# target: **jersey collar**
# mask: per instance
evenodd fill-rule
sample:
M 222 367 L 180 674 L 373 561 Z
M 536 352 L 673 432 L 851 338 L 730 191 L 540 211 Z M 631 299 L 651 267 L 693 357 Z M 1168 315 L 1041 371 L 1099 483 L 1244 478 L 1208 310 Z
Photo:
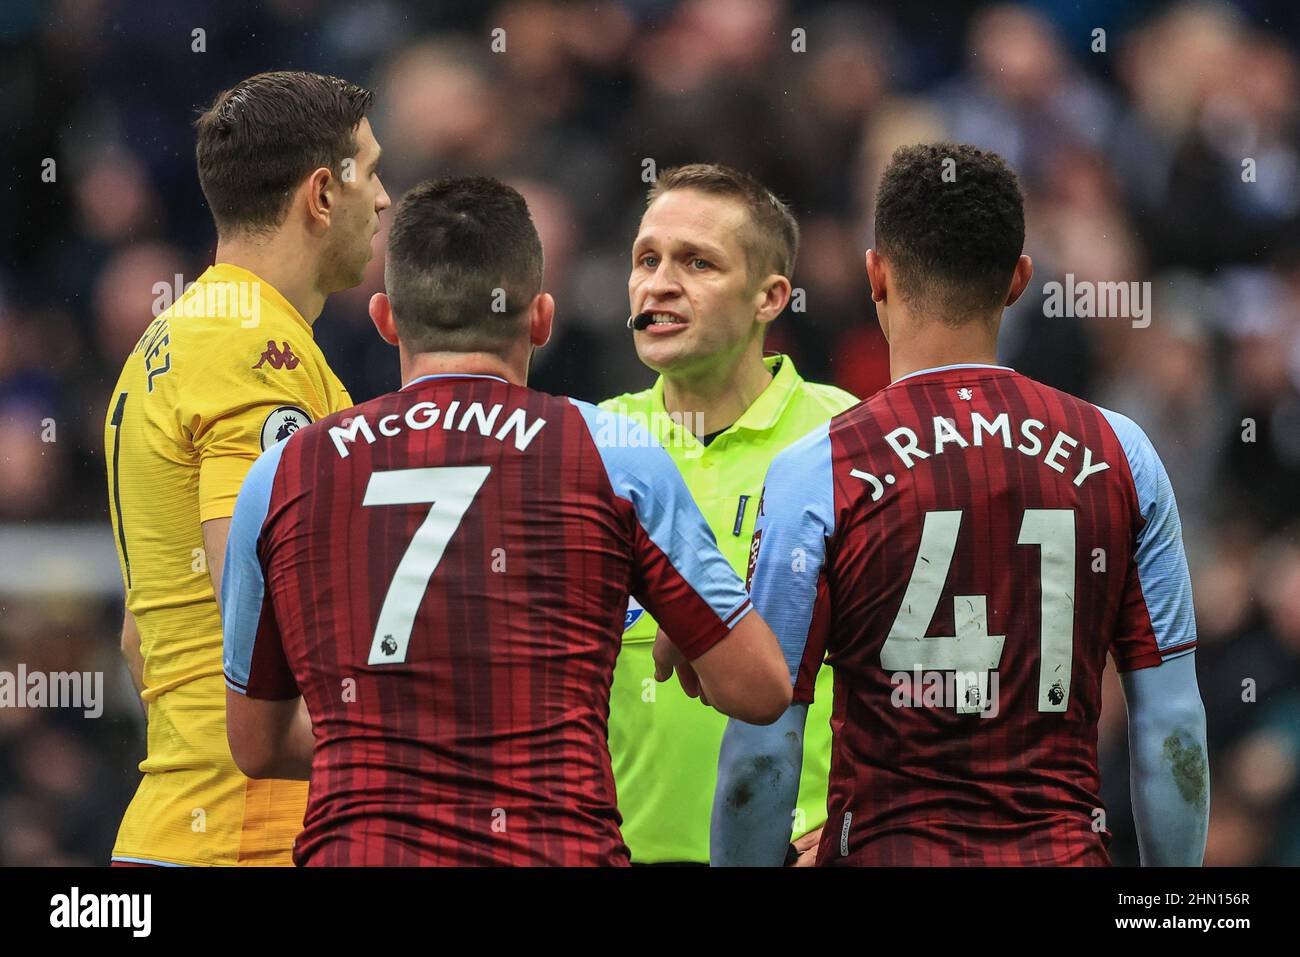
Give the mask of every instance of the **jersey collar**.
M 499 376 L 488 374 L 458 373 L 448 373 L 446 374 L 429 374 L 415 378 L 401 387 L 404 390 L 419 383 L 435 379 L 489 379 L 509 384 L 507 380 Z
M 793 362 L 789 356 L 779 354 L 764 357 L 764 363 L 774 374 L 771 382 L 734 424 L 733 428 L 754 431 L 768 431 L 776 425 L 801 381 Z
M 793 362 L 788 355 L 776 354 L 763 357 L 763 362 L 773 374 L 773 378 L 754 401 L 731 426 L 723 430 L 723 434 L 742 429 L 759 432 L 771 430 L 776 425 L 802 380 L 796 370 Z M 664 380 L 661 374 L 652 387 L 652 407 L 666 414 L 663 395 L 664 389 Z
M 924 369 L 913 372 L 894 380 L 891 385 L 919 376 L 940 372 L 963 369 L 991 369 L 1005 371 L 1015 371 L 1010 367 L 979 363 L 958 363 Z

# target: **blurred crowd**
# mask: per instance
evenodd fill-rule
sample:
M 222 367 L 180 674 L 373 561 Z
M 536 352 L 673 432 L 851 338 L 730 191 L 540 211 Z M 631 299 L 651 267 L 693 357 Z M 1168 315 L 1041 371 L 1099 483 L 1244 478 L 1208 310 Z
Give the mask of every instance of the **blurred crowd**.
M 593 400 L 650 384 L 624 328 L 630 249 L 650 168 L 707 160 L 748 169 L 790 202 L 801 222 L 804 242 L 793 280 L 805 307 L 777 320 L 768 348 L 791 354 L 802 374 L 866 396 L 888 382 L 888 364 L 863 273 L 875 182 L 896 145 L 944 137 L 998 150 L 1022 177 L 1035 282 L 1006 318 L 1001 359 L 1024 373 L 1136 418 L 1163 456 L 1180 503 L 1198 607 L 1200 681 L 1208 715 L 1213 791 L 1208 864 L 1300 863 L 1300 10 L 1289 3 L 1030 2 L 1019 4 L 804 2 L 792 0 L 623 0 L 418 3 L 413 0 L 188 0 L 163 7 L 124 0 L 7 0 L 0 12 L 0 116 L 6 180 L 0 204 L 0 529 L 26 522 L 108 523 L 102 445 L 105 405 L 123 359 L 153 315 L 160 287 L 193 280 L 211 260 L 215 235 L 194 173 L 192 118 L 221 89 L 261 69 L 308 69 L 340 75 L 373 88 L 385 186 L 394 197 L 425 177 L 474 172 L 504 177 L 526 194 L 546 247 L 546 285 L 558 302 L 556 339 L 538 355 L 534 386 Z M 0 709 L 0 864 L 105 861 L 142 752 L 142 720 L 115 652 L 121 596 L 77 596 L 50 602 L 0 591 L 0 670 L 16 664 L 105 669 L 111 697 L 104 717 Z M 358 402 L 397 387 L 397 359 L 368 322 L 366 300 L 382 286 L 382 255 L 375 258 L 361 287 L 332 297 L 314 329 L 327 358 Z M 1101 730 L 1103 788 L 1116 863 L 1135 864 L 1122 694 L 1110 675 Z M 1150 282 L 1151 319 L 1048 317 L 1043 285 L 1072 275 L 1076 281 Z

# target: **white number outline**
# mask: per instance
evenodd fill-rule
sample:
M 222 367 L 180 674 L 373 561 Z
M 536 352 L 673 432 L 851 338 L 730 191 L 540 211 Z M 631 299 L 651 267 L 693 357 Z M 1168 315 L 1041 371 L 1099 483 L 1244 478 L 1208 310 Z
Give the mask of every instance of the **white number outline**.
M 368 659 L 369 665 L 405 663 L 415 618 L 434 572 L 470 505 L 484 484 L 491 470 L 491 466 L 459 466 L 403 469 L 371 473 L 362 506 L 390 506 L 428 503 L 430 507 L 424 520 L 413 536 L 392 577 L 379 614 Z M 385 650 L 385 640 L 392 640 L 392 646 Z
M 986 596 L 954 595 L 955 636 L 926 636 L 948 577 L 963 516 L 962 510 L 926 512 L 916 559 L 900 606 L 879 656 L 882 669 L 892 672 L 919 671 L 956 671 L 958 677 L 956 713 L 973 713 L 983 710 L 988 700 L 988 673 L 1000 666 L 1005 635 L 988 635 Z M 1040 546 L 1040 610 L 1038 711 L 1062 713 L 1068 709 L 1072 666 L 1075 598 L 1075 512 L 1070 509 L 1025 509 L 1017 544 Z M 972 701 L 966 693 L 973 674 L 979 696 Z M 1059 692 L 1060 701 L 1051 700 L 1054 688 Z

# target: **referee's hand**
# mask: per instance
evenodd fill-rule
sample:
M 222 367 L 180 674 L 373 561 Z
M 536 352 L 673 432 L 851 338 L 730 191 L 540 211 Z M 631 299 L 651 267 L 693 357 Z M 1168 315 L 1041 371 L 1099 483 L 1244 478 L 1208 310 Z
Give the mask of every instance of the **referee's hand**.
M 655 679 L 659 682 L 668 681 L 676 670 L 681 688 L 689 697 L 698 698 L 705 704 L 709 703 L 695 671 L 677 646 L 673 644 L 661 627 L 657 632 L 652 654 L 655 665 Z

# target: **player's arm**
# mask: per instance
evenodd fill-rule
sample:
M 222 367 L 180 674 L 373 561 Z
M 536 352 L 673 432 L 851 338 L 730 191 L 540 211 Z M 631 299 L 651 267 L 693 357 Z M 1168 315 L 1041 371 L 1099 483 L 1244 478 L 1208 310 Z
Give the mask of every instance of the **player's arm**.
M 1199 866 L 1203 862 L 1208 830 L 1209 796 L 1205 714 L 1197 684 L 1194 654 L 1188 654 L 1151 668 L 1132 671 L 1121 676 L 1129 717 L 1131 791 L 1141 859 L 1143 866 Z
M 141 649 L 141 637 L 135 617 L 128 609 L 124 616 L 120 647 L 134 686 L 138 694 L 143 692 L 145 687 L 143 675 L 144 661 Z M 140 699 L 147 715 L 148 711 L 148 702 Z
M 712 533 L 671 460 L 661 448 L 638 449 L 646 460 L 639 474 L 655 476 L 646 493 L 632 495 L 638 515 L 636 552 L 638 564 L 636 597 L 660 623 L 675 652 L 672 661 L 685 665 L 683 672 L 697 677 L 700 689 L 710 705 L 722 713 L 757 724 L 768 724 L 783 714 L 791 701 L 791 689 L 783 658 L 770 626 L 754 612 L 743 584 L 719 550 Z M 665 679 L 662 647 L 655 671 L 660 681 Z
M 223 633 L 228 739 L 234 763 L 249 777 L 309 780 L 314 742 L 298 689 L 284 655 L 278 627 L 257 548 L 267 514 L 273 481 L 283 448 L 278 444 L 262 456 L 249 472 L 235 506 L 226 549 L 222 585 Z
M 792 705 L 775 723 L 761 727 L 732 718 L 725 730 L 719 754 L 718 774 L 710 827 L 710 865 L 715 866 L 779 866 L 786 861 L 792 829 L 793 812 L 797 801 L 802 764 L 807 705 L 800 703 Z
M 226 693 L 228 737 L 235 763 L 248 778 L 259 779 L 310 780 L 314 741 L 310 720 L 300 698 L 287 701 L 273 701 L 252 699 L 227 687 Z
M 193 378 L 202 384 L 188 394 L 182 416 L 197 455 L 199 467 L 199 509 L 206 563 L 216 596 L 221 596 L 223 564 L 235 501 L 247 473 L 262 452 L 274 442 L 280 427 L 291 420 L 297 428 L 330 411 L 320 408 L 305 362 L 293 369 L 254 371 L 253 367 L 266 335 L 250 335 L 223 342 Z
M 775 643 L 775 637 L 767 623 L 757 614 L 747 613 L 734 624 L 729 635 L 693 660 L 689 660 L 662 628 L 658 634 L 654 651 L 656 681 L 667 681 L 676 670 L 684 690 L 690 697 L 700 697 L 706 704 L 731 717 L 763 724 L 772 721 L 767 698 L 755 694 L 755 688 L 778 687 L 783 693 L 771 696 L 773 701 L 780 699 L 782 709 L 789 704 L 790 695 L 784 662 Z
M 1142 863 L 1147 866 L 1197 866 L 1202 864 L 1208 831 L 1209 787 L 1205 715 L 1197 684 L 1194 651 L 1197 640 L 1190 578 L 1175 497 L 1166 472 L 1149 440 L 1130 419 L 1106 412 L 1128 459 L 1144 524 L 1138 533 L 1119 628 L 1112 650 L 1123 685 L 1129 717 L 1131 791 Z
M 719 550 L 714 537 L 671 458 L 638 424 L 610 422 L 618 416 L 585 403 L 574 402 L 586 421 L 615 495 L 631 506 L 632 593 L 659 622 L 685 660 L 693 665 L 715 709 L 761 724 L 777 719 L 789 705 L 791 691 L 781 654 L 771 630 L 753 611 L 743 584 Z M 612 445 L 600 438 L 609 435 L 628 436 L 628 441 Z
M 768 472 L 751 547 L 750 588 L 755 607 L 770 622 L 782 648 L 789 678 L 795 684 L 794 703 L 782 718 L 768 727 L 755 727 L 733 719 L 728 724 L 721 746 L 710 833 L 710 862 L 715 866 L 781 866 L 787 855 L 802 766 L 804 729 L 816 675 L 823 657 L 822 624 L 816 620 L 828 536 L 833 532 L 833 490 L 828 432 L 825 425 L 777 456 Z
M 204 544 L 205 558 L 215 595 L 220 603 L 222 580 L 222 571 L 231 523 L 231 518 L 214 518 L 201 523 Z

